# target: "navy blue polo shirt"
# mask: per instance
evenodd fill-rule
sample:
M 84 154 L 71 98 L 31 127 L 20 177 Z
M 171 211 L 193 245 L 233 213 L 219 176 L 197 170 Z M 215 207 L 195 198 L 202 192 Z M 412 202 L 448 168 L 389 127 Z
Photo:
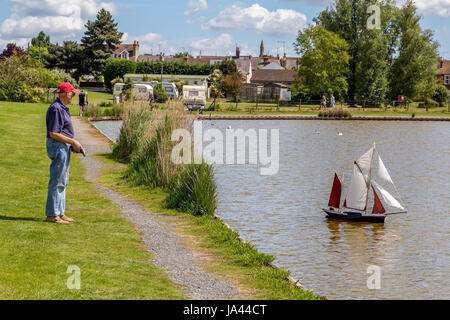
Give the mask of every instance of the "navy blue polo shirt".
M 74 138 L 74 131 L 70 115 L 70 110 L 63 104 L 58 97 L 48 108 L 46 116 L 47 136 L 50 140 L 50 132 L 60 133 L 70 138 Z

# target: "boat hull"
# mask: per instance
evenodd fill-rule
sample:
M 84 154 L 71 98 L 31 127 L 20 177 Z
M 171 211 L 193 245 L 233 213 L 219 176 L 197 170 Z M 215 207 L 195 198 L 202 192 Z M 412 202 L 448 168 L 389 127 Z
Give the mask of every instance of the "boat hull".
M 365 222 L 384 223 L 384 221 L 386 217 L 386 215 L 382 214 L 374 214 L 362 215 L 361 213 L 357 212 L 347 211 L 341 212 L 336 210 L 330 209 L 323 209 L 323 210 L 327 215 L 328 218 L 344 220 L 358 222 Z

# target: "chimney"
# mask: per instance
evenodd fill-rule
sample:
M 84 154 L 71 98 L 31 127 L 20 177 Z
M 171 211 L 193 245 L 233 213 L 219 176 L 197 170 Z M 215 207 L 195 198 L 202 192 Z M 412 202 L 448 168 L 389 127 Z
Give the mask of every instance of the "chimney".
M 239 60 L 240 56 L 240 48 L 238 47 L 236 47 L 236 58 L 238 58 Z
M 264 44 L 262 39 L 260 46 L 260 53 L 259 57 L 261 57 L 261 59 L 264 55 Z
M 139 41 L 134 40 L 133 47 L 133 56 L 135 57 L 135 61 L 136 61 L 138 56 L 139 56 Z
M 443 67 L 443 59 L 444 58 L 440 57 L 440 61 L 439 68 L 442 69 Z
M 284 53 L 282 60 L 281 66 L 282 65 L 285 69 L 287 65 L 287 60 L 286 53 Z

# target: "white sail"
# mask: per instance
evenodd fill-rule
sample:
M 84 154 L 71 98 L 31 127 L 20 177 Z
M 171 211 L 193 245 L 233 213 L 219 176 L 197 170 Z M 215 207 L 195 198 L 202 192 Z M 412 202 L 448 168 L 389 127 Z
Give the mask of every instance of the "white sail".
M 367 193 L 368 192 L 365 178 L 356 165 L 354 165 L 353 174 L 350 183 L 347 195 L 345 201 L 345 207 L 360 210 L 365 210 L 366 207 Z
M 405 209 L 400 203 L 400 202 L 395 199 L 389 192 L 382 188 L 379 184 L 372 180 L 372 185 L 373 185 L 378 189 L 379 193 L 384 201 L 384 202 L 393 207 L 398 208 L 402 210 L 406 210 Z
M 378 167 L 377 176 L 384 180 L 393 184 L 393 182 L 380 156 L 378 156 Z
M 366 173 L 370 170 L 372 158 L 373 157 L 374 147 L 371 147 L 369 150 L 358 159 L 356 161 L 363 172 Z

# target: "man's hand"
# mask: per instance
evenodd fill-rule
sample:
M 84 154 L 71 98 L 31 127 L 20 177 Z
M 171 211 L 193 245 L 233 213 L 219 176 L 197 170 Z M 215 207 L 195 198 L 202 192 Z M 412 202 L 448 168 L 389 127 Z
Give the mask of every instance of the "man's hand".
M 72 149 L 73 147 L 74 152 L 79 153 L 81 152 L 82 146 L 78 141 L 74 139 L 72 145 Z

